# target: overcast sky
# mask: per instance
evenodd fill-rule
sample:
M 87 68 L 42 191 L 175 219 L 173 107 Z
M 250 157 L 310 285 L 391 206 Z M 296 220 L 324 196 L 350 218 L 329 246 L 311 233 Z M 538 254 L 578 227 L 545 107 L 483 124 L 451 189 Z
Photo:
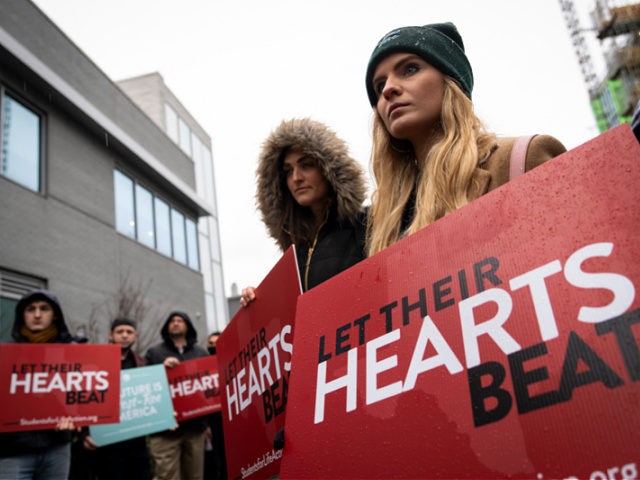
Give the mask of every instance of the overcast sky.
M 281 255 L 267 234 L 255 207 L 255 171 L 261 143 L 283 118 L 308 117 L 327 123 L 350 145 L 351 153 L 369 171 L 371 111 L 364 86 L 364 75 L 369 56 L 378 39 L 394 27 L 448 21 L 453 21 L 461 32 L 475 76 L 473 97 L 477 112 L 490 129 L 501 135 L 553 134 L 571 149 L 598 135 L 587 93 L 557 0 L 125 0 L 34 0 L 37 5 L 114 81 L 156 71 L 212 138 L 226 294 L 230 294 L 232 282 L 241 287 L 259 284 Z M 602 56 L 591 32 L 585 32 L 597 67 Z M 575 0 L 586 29 L 586 15 L 592 0 Z

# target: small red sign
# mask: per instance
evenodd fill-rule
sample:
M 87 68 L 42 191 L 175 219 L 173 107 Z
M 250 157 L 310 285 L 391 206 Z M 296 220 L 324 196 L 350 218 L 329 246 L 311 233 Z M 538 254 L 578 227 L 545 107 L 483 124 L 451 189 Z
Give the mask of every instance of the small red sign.
M 298 302 L 284 451 L 280 478 L 528 478 L 532 479 L 636 478 L 640 464 L 640 301 L 637 294 L 640 282 L 640 147 L 627 124 L 610 131 L 503 186 L 302 295 Z
M 76 426 L 81 426 L 119 422 L 120 408 L 120 347 L 115 345 L 60 344 L 45 344 L 9 343 L 0 345 L 0 427 L 0 431 L 41 430 L 54 428 L 61 417 L 70 417 Z
M 221 407 L 220 398 L 220 385 L 218 369 L 218 362 L 216 356 L 209 356 L 180 362 L 178 366 L 166 369 L 169 388 L 178 422 L 220 411 Z
M 222 333 L 217 343 L 217 347 L 223 383 L 222 411 L 228 478 L 270 478 L 278 474 L 282 450 L 275 450 L 273 444 L 275 435 L 284 425 L 285 411 L 288 395 L 288 382 L 291 358 L 296 301 L 301 291 L 295 252 L 291 246 L 256 289 L 256 299 L 247 307 L 241 308 Z

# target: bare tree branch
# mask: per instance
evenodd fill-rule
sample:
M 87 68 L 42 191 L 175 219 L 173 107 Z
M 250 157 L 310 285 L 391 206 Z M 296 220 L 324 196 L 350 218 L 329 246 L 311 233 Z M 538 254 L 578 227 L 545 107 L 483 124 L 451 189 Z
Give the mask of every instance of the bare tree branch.
M 145 352 L 154 342 L 169 312 L 169 308 L 161 302 L 151 302 L 148 297 L 152 283 L 152 279 L 133 281 L 130 275 L 130 269 L 125 274 L 121 274 L 116 292 L 106 297 L 104 301 L 93 305 L 85 334 L 91 342 L 106 342 L 112 320 L 120 316 L 129 318 L 137 322 L 138 339 L 133 348 L 138 353 Z

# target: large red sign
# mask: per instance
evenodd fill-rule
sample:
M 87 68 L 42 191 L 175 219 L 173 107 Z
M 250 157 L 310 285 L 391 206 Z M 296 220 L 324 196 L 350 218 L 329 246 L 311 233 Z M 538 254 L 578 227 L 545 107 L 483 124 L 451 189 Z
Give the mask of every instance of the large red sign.
M 221 406 L 220 399 L 220 386 L 218 368 L 218 362 L 216 356 L 209 356 L 180 362 L 176 367 L 166 369 L 168 384 L 178 422 L 220 411 Z
M 296 301 L 301 291 L 295 252 L 291 246 L 256 289 L 256 299 L 247 307 L 242 307 L 222 333 L 217 343 L 220 371 L 223 381 L 222 411 L 228 478 L 270 478 L 278 474 L 282 450 L 274 450 L 273 444 L 276 433 L 284 426 L 285 408 L 287 401 Z
M 640 461 L 640 313 L 637 292 L 640 282 L 640 146 L 626 124 L 606 133 L 494 191 L 299 297 L 298 307 L 293 362 L 280 478 L 636 478 Z
M 120 347 L 115 345 L 60 344 L 19 344 L 0 344 L 0 427 L 0 431 L 39 430 L 54 428 L 61 417 L 69 417 L 78 426 L 120 422 Z

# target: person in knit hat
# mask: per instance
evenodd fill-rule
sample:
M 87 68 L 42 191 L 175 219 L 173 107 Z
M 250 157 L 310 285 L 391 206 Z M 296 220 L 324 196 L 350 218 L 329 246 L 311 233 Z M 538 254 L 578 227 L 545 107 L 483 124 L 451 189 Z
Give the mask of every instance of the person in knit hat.
M 365 257 L 365 209 L 363 205 L 366 193 L 366 185 L 363 169 L 357 161 L 350 157 L 346 143 L 323 123 L 306 118 L 284 120 L 263 143 L 257 170 L 257 204 L 268 232 L 283 252 L 291 245 L 295 245 L 303 292 L 307 291 L 360 261 Z M 256 297 L 253 287 L 246 287 L 242 293 L 241 304 L 245 306 Z
M 77 430 L 70 418 L 62 417 L 58 422 L 55 429 L 22 431 L 0 433 L 0 480 L 31 479 L 67 479 L 70 470 L 72 434 Z M 24 295 L 16 305 L 12 336 L 15 343 L 70 343 L 87 340 L 74 338 L 68 330 L 60 303 L 56 295 L 48 290 L 34 290 Z
M 510 177 L 510 156 L 517 138 L 500 138 L 486 129 L 474 112 L 472 101 L 474 78 L 471 64 L 466 54 L 462 37 L 452 22 L 397 28 L 386 34 L 376 45 L 369 59 L 365 77 L 367 95 L 374 112 L 371 164 L 376 184 L 368 221 L 367 246 L 369 256 L 376 253 L 508 181 Z M 523 148 L 524 171 L 529 170 L 566 151 L 562 143 L 552 136 L 536 135 Z

